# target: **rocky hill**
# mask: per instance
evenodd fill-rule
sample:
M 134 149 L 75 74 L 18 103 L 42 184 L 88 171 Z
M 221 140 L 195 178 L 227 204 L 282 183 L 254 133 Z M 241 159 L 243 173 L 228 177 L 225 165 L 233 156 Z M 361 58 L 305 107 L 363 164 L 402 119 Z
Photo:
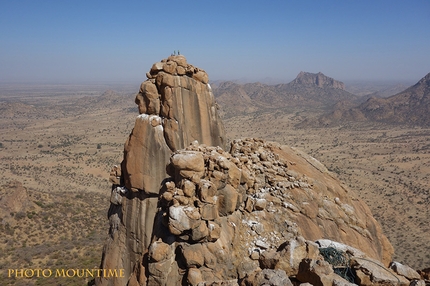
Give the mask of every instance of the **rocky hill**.
M 320 117 L 319 123 L 325 125 L 331 125 L 336 124 L 340 121 L 372 121 L 393 124 L 418 125 L 421 126 L 430 126 L 430 72 L 414 85 L 395 95 L 385 98 L 370 98 L 365 102 L 356 107 L 348 108 L 337 107 L 332 113 Z
M 410 281 L 426 278 L 407 266 L 391 262 L 393 249 L 366 205 L 341 183 L 317 160 L 293 148 L 257 139 L 236 139 L 227 148 L 223 125 L 219 117 L 207 74 L 203 70 L 188 64 L 184 56 L 172 56 L 153 65 L 141 87 L 135 101 L 140 113 L 124 148 L 124 160 L 112 169 L 111 176 L 112 188 L 109 213 L 109 239 L 104 248 L 101 265 L 102 269 L 123 269 L 124 277 L 98 277 L 95 285 L 292 285 L 307 283 L 317 285 L 409 285 Z
M 310 107 L 320 109 L 325 109 L 330 107 L 339 101 L 344 101 L 357 102 L 360 98 L 344 90 L 344 84 L 320 73 L 315 74 L 306 72 L 300 72 L 296 78 L 291 82 L 287 84 L 269 85 L 258 83 L 241 84 L 230 82 L 220 83 L 214 87 L 214 93 L 218 103 L 223 107 L 223 111 L 227 117 L 237 114 L 238 112 L 245 113 L 250 113 L 258 110 L 277 109 L 284 107 Z
M 315 85 L 321 88 L 326 88 L 324 87 L 345 90 L 345 86 L 342 82 L 334 80 L 334 79 L 326 76 L 322 73 L 320 72 L 316 74 L 301 71 L 296 78 L 289 84 L 294 85 L 311 86 L 315 86 Z

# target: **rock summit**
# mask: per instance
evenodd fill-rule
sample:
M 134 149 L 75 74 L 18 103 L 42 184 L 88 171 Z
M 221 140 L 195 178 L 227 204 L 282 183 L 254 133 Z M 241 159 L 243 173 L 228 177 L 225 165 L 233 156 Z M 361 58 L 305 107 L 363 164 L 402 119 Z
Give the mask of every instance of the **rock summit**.
M 133 129 L 125 144 L 123 162 L 112 169 L 110 179 L 112 183 L 111 204 L 108 215 L 110 224 L 109 238 L 104 248 L 101 265 L 102 269 L 124 269 L 124 277 L 99 277 L 95 285 L 123 286 L 154 285 L 298 285 L 305 282 L 314 285 L 408 285 L 409 281 L 418 279 L 417 273 L 407 270 L 398 263 L 389 269 L 393 248 L 367 206 L 342 184 L 317 160 L 296 149 L 275 143 L 253 138 L 233 140 L 227 148 L 224 130 L 205 71 L 188 64 L 184 56 L 172 56 L 152 66 L 136 97 L 139 112 Z

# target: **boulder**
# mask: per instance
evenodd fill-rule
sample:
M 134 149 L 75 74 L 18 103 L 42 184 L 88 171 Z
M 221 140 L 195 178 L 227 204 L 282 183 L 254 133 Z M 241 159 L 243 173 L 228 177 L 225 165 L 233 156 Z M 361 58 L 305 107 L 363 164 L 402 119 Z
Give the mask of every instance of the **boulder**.
M 108 215 L 110 224 L 109 238 L 104 250 L 101 269 L 124 269 L 124 276 L 111 279 L 97 278 L 96 285 L 116 286 L 123 285 L 237 285 L 241 281 L 247 285 L 292 285 L 288 277 L 296 277 L 298 281 L 315 285 L 351 285 L 336 273 L 339 266 L 322 254 L 322 249 L 342 249 L 343 256 L 357 272 L 357 281 L 364 285 L 390 284 L 399 281 L 403 284 L 412 275 L 401 270 L 405 277 L 382 267 L 391 261 L 393 249 L 366 205 L 340 182 L 318 161 L 298 150 L 272 142 L 252 138 L 231 140 L 230 151 L 226 151 L 224 129 L 218 115 L 206 72 L 187 63 L 183 56 L 172 56 L 152 66 L 148 79 L 142 84 L 136 99 L 140 113 L 124 148 L 124 156 L 120 170 L 112 172 L 113 191 Z M 180 66 L 186 73 L 179 73 Z
M 430 280 L 430 268 L 426 268 L 424 269 L 416 271 L 420 274 L 421 278 L 421 279 Z
M 409 285 L 410 282 L 405 278 L 401 276 L 395 274 L 395 272 L 388 268 L 384 266 L 378 261 L 373 259 L 367 258 L 361 258 L 353 257 L 351 260 L 351 265 L 355 271 L 356 275 L 356 283 L 360 285 L 366 286 L 375 285 Z
M 419 273 L 413 269 L 406 265 L 404 265 L 398 262 L 392 262 L 390 265 L 390 269 L 391 269 L 398 274 L 408 279 L 409 280 L 417 280 L 421 279 L 421 277 Z
M 304 258 L 308 259 L 315 260 L 321 259 L 318 248 L 316 244 L 310 241 L 306 241 L 303 237 L 297 237 L 285 242 L 278 247 L 277 253 L 279 253 L 279 260 L 276 264 L 276 268 L 284 270 L 289 276 L 297 275 L 301 263 Z
M 291 281 L 284 271 L 280 270 L 270 269 L 264 269 L 262 270 L 258 270 L 251 274 L 242 281 L 241 286 L 250 286 L 271 285 L 276 285 L 293 286 Z

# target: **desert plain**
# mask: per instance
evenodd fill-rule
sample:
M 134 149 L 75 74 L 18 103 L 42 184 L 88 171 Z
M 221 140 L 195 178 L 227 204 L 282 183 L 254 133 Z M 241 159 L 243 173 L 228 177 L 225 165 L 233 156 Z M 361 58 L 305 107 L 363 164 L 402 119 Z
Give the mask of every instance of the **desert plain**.
M 110 169 L 122 160 L 124 143 L 132 129 L 138 111 L 134 99 L 140 83 L 114 84 L 63 84 L 0 84 L 0 167 L 1 185 L 0 256 L 1 285 L 48 285 L 44 278 L 20 279 L 6 277 L 8 269 L 23 268 L 97 268 L 100 264 L 102 249 L 108 233 L 109 224 L 107 218 L 111 188 L 108 178 Z M 302 124 L 304 120 L 325 113 L 324 109 L 275 106 L 245 113 L 221 113 L 229 141 L 236 138 L 255 137 L 277 142 L 303 150 L 321 162 L 331 171 L 353 192 L 368 204 L 395 249 L 394 260 L 418 269 L 430 266 L 429 240 L 430 224 L 430 128 L 367 122 L 347 122 L 330 127 L 318 127 Z M 50 278 L 49 285 L 82 285 L 82 279 L 54 279 Z M 4 198 L 18 188 L 20 182 L 27 192 L 18 200 Z

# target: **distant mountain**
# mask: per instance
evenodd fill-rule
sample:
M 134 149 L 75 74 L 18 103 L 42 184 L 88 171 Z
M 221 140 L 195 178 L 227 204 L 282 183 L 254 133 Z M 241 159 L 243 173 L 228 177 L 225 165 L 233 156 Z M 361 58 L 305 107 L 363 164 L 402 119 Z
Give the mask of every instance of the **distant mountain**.
M 395 95 L 385 98 L 370 98 L 365 102 L 356 107 L 350 108 L 339 107 L 329 114 L 322 116 L 319 120 L 320 124 L 327 125 L 333 125 L 340 121 L 362 121 L 366 120 L 382 122 L 393 124 L 404 124 L 413 125 L 430 126 L 430 72 L 414 85 Z
M 338 89 L 345 90 L 345 87 L 343 82 L 338 81 L 326 76 L 322 73 L 320 72 L 316 74 L 301 71 L 296 78 L 290 84 L 290 85 L 313 86 L 317 86 L 321 88 L 333 88 Z
M 290 106 L 295 106 L 318 108 L 327 108 L 333 105 L 339 101 L 346 101 L 357 102 L 360 98 L 346 91 L 343 83 L 320 73 L 315 74 L 306 72 L 300 72 L 296 78 L 288 84 L 268 85 L 260 83 L 252 83 L 242 84 L 231 82 L 218 83 L 213 90 L 217 101 L 221 107 L 223 112 L 227 117 L 239 113 L 246 113 L 253 112 L 257 110 L 279 108 Z
M 382 89 L 374 92 L 370 94 L 364 96 L 364 98 L 368 99 L 372 97 L 374 97 L 385 98 L 399 93 L 403 91 L 408 88 L 408 85 L 401 84 L 397 84 Z
M 300 72 L 296 78 L 291 83 L 277 85 L 277 91 L 289 95 L 290 99 L 295 99 L 303 106 L 311 105 L 315 107 L 329 107 L 340 101 L 350 101 L 354 102 L 359 100 L 359 97 L 346 91 L 343 83 L 325 75 L 320 72 L 316 74 L 305 72 Z
M 358 96 L 362 97 L 363 102 L 371 97 L 388 97 L 399 93 L 403 91 L 415 83 L 415 81 L 397 80 L 378 80 L 366 80 L 353 80 L 345 82 L 345 89 L 349 92 Z

